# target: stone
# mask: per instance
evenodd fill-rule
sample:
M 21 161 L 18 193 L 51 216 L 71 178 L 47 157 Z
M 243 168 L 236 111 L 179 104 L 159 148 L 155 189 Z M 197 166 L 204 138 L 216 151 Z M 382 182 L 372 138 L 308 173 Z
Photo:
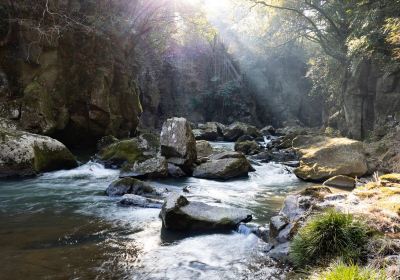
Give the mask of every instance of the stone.
M 333 187 L 342 188 L 351 189 L 355 188 L 356 182 L 354 178 L 347 176 L 342 175 L 338 175 L 327 180 L 322 184 L 326 186 Z
M 196 140 L 201 140 L 214 141 L 218 140 L 218 138 L 223 136 L 222 131 L 222 129 L 223 125 L 215 122 L 208 122 L 205 124 L 200 124 L 198 128 L 192 132 L 196 135 L 195 136 Z
M 188 201 L 187 198 L 176 193 L 174 193 L 167 197 L 162 207 L 160 215 L 164 228 L 169 230 L 184 231 L 225 230 L 234 229 L 241 223 L 245 223 L 251 221 L 252 217 L 251 213 L 247 210 L 234 208 L 220 207 L 212 206 L 205 203 L 199 202 Z
M 173 164 L 168 163 L 168 173 L 171 177 L 178 178 L 184 177 L 188 176 L 186 174 L 180 167 Z
M 196 141 L 191 129 L 189 122 L 183 118 L 172 118 L 165 121 L 162 128 L 161 135 L 161 153 L 168 161 L 168 162 L 179 166 L 186 172 L 190 173 L 197 158 Z
M 249 135 L 242 135 L 244 136 L 240 136 L 237 140 L 236 143 L 240 142 L 251 141 L 255 140 L 254 137 L 253 137 Z M 263 142 L 263 137 L 262 140 Z
M 258 153 L 262 150 L 261 149 L 259 145 L 256 141 L 245 141 L 243 142 L 236 142 L 234 147 L 235 151 L 240 152 L 241 152 L 246 155 L 253 155 Z
M 276 132 L 274 127 L 270 125 L 269 125 L 265 127 L 260 130 L 260 131 L 263 136 L 275 135 Z
M 280 215 L 284 217 L 290 222 L 296 221 L 302 217 L 305 211 L 299 206 L 299 195 L 289 195 L 285 198 L 283 207 L 281 210 L 279 214 Z
M 283 216 L 279 215 L 271 218 L 270 223 L 269 239 L 272 241 L 276 239 L 278 237 L 279 233 L 288 223 L 287 218 Z
M 154 208 L 161 209 L 163 202 L 162 200 L 158 200 L 137 195 L 131 194 L 126 194 L 124 195 L 123 195 L 122 199 L 119 203 L 122 205 L 127 206 L 132 206 L 144 208 Z
M 268 253 L 269 256 L 274 259 L 281 262 L 285 262 L 289 261 L 289 259 L 290 243 L 288 242 L 284 243 L 283 243 L 276 246 L 271 250 Z
M 196 141 L 196 145 L 197 155 L 198 158 L 208 157 L 209 156 L 213 153 L 213 149 L 209 142 L 204 140 L 199 140 L 201 141 Z
M 0 178 L 32 176 L 39 173 L 63 169 L 70 169 L 78 166 L 76 159 L 68 149 L 60 142 L 47 136 L 43 136 L 22 131 L 10 129 L 0 128 Z
M 196 167 L 193 173 L 193 176 L 199 178 L 209 179 L 226 180 L 234 178 L 248 176 L 248 172 L 253 170 L 252 166 L 245 157 L 245 156 L 239 153 L 226 152 L 217 155 L 213 155 L 210 160 Z
M 109 135 L 102 137 L 97 143 L 97 150 L 100 151 L 105 148 L 119 141 L 117 138 L 111 135 Z
M 106 194 L 109 196 L 122 196 L 126 194 L 145 195 L 156 195 L 156 190 L 150 185 L 149 184 L 134 178 L 123 178 L 116 181 L 112 182 L 106 190 Z
M 254 126 L 239 122 L 236 122 L 225 128 L 224 135 L 223 135 L 225 140 L 234 142 L 238 140 L 238 138 L 244 135 L 249 135 L 256 138 L 257 137 L 262 136 L 258 129 Z
M 145 179 L 149 179 L 164 178 L 168 177 L 168 164 L 165 158 L 161 156 L 159 156 L 140 162 L 136 162 L 133 164 L 125 164 L 122 168 L 120 175 L 120 178 L 130 177 L 134 178 Z
M 311 181 L 322 181 L 338 175 L 354 176 L 362 177 L 368 170 L 367 162 L 364 148 L 362 143 L 358 141 L 345 138 L 332 138 L 328 137 L 307 135 L 308 136 L 297 136 L 293 141 L 293 148 L 300 154 L 300 166 L 293 171 L 300 179 Z

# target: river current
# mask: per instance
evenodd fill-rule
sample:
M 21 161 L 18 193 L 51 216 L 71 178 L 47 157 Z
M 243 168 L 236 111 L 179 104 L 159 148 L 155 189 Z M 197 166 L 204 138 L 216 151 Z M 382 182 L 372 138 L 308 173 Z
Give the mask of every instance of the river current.
M 104 195 L 104 191 L 111 182 L 118 178 L 119 171 L 108 169 L 98 163 L 89 161 L 72 170 L 47 173 L 32 179 L 0 181 L 0 279 L 175 279 L 276 279 L 272 276 L 280 273 L 271 263 L 264 253 L 266 243 L 244 227 L 237 231 L 203 234 L 199 235 L 170 233 L 162 230 L 159 209 L 148 209 L 118 206 L 119 198 L 111 198 Z M 190 192 L 185 195 L 191 200 L 202 201 L 214 205 L 246 208 L 252 211 L 254 219 L 250 225 L 255 227 L 267 225 L 270 218 L 278 212 L 286 195 L 297 190 L 305 185 L 283 166 L 275 163 L 264 163 L 254 166 L 256 170 L 246 178 L 224 182 L 191 178 L 159 180 L 149 182 L 155 187 L 179 192 L 186 186 Z M 232 144 L 222 143 L 213 143 L 214 147 L 228 149 L 232 149 Z

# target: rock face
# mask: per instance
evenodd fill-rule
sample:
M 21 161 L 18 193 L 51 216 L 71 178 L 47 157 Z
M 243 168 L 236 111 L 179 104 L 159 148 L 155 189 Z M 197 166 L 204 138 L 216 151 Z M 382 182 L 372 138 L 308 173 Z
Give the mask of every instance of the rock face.
M 42 17 L 40 2 L 36 8 L 31 7 L 32 1 L 22 0 L 15 4 L 0 4 L 0 9 L 10 11 L 10 18 L 24 18 L 24 21 L 15 21 L 11 27 L 9 36 L 0 44 L 0 68 L 4 71 L 9 87 L 8 95 L 0 95 L 0 111 L 4 118 L 17 118 L 21 129 L 35 133 L 56 136 L 64 142 L 77 145 L 87 141 L 91 142 L 105 135 L 112 135 L 122 138 L 128 137 L 135 132 L 142 110 L 139 99 L 139 92 L 134 81 L 134 67 L 132 61 L 135 57 L 131 52 L 134 43 L 126 39 L 126 25 L 122 24 L 118 26 L 106 21 L 103 26 L 111 27 L 100 28 L 90 20 L 82 24 L 74 24 L 71 19 L 71 28 L 63 22 L 46 19 L 39 22 Z M 117 8 L 109 5 L 103 0 L 82 5 L 75 1 L 51 2 L 52 13 L 62 13 L 66 17 L 75 18 L 76 14 L 85 15 L 85 18 L 99 18 Z M 53 28 L 57 28 L 58 34 L 50 32 Z M 36 29 L 36 23 L 42 27 Z
M 156 194 L 156 192 L 154 188 L 148 184 L 139 180 L 132 178 L 124 178 L 116 181 L 110 184 L 106 191 L 106 194 L 110 196 L 122 196 L 126 194 L 143 195 L 152 195 Z
M 147 179 L 164 178 L 168 176 L 168 164 L 165 158 L 161 156 L 151 158 L 142 162 L 136 162 L 133 164 L 125 164 L 121 172 L 120 176 L 121 178 L 128 177 L 143 179 Z
M 300 166 L 295 170 L 295 174 L 300 178 L 304 180 L 319 181 L 325 180 L 338 175 L 357 176 L 363 176 L 368 170 L 363 144 L 357 141 L 345 138 L 333 138 L 309 135 L 311 136 L 298 136 L 293 141 L 293 148 L 295 148 L 300 155 Z
M 160 214 L 163 224 L 166 229 L 179 231 L 200 230 L 209 230 L 232 229 L 236 227 L 239 223 L 251 221 L 252 217 L 251 213 L 249 211 L 242 209 L 228 208 L 212 206 L 201 202 L 191 202 L 187 200 L 187 198 L 178 194 L 171 194 L 165 201 Z
M 186 119 L 182 118 L 171 118 L 164 122 L 162 129 L 161 136 L 161 153 L 168 161 L 168 162 L 179 166 L 186 172 L 191 172 L 193 165 L 197 158 L 196 145 L 196 141 L 189 123 Z
M 196 142 L 197 157 L 200 158 L 206 157 L 210 156 L 213 152 L 213 149 L 208 141 L 202 140 Z
M 12 130 L 0 128 L 0 178 L 19 176 L 30 176 L 38 173 L 62 169 L 68 169 L 76 167 L 77 163 L 75 158 L 67 148 L 60 142 L 49 137 L 38 135 L 16 130 Z
M 247 155 L 253 155 L 258 153 L 262 150 L 261 149 L 259 145 L 256 141 L 246 141 L 242 142 L 236 142 L 234 147 L 235 151 L 240 152 Z
M 253 137 L 256 138 L 262 136 L 258 129 L 254 126 L 239 122 L 235 122 L 226 128 L 224 132 L 224 139 L 227 141 L 231 141 L 233 142 L 238 140 L 238 138 L 244 135 L 248 135 Z
M 239 153 L 233 152 L 226 152 L 221 154 L 213 155 L 210 160 L 202 164 L 195 168 L 193 175 L 194 177 L 201 178 L 209 179 L 226 180 L 239 177 L 247 176 L 248 172 L 252 170 L 252 168 L 250 164 L 244 155 Z

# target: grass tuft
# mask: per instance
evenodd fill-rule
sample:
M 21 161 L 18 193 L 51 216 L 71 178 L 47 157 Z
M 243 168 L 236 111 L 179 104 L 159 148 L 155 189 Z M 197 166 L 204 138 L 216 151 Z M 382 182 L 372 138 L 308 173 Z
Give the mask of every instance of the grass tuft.
M 313 280 L 387 280 L 386 273 L 382 270 L 377 270 L 372 268 L 366 267 L 361 267 L 357 265 L 348 265 L 341 263 L 339 263 L 332 266 L 325 271 L 311 278 Z
M 329 210 L 312 218 L 304 227 L 302 227 L 294 238 L 291 245 L 290 258 L 294 265 L 298 267 L 315 264 L 322 264 L 330 261 L 334 258 L 340 257 L 347 262 L 354 262 L 360 259 L 368 240 L 369 228 L 361 222 L 354 220 L 353 216 L 349 214 L 344 214 L 330 208 Z

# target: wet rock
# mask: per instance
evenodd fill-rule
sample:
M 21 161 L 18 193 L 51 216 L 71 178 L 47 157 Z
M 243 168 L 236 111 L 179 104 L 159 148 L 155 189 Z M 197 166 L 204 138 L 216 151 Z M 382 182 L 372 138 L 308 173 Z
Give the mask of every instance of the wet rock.
M 165 158 L 161 156 L 158 156 L 153 158 L 146 160 L 142 162 L 136 162 L 133 164 L 128 164 L 124 165 L 120 174 L 120 178 L 131 177 L 133 178 L 146 179 L 164 178 L 168 177 L 168 164 Z
M 275 135 L 276 131 L 274 127 L 270 125 L 268 126 L 267 126 L 261 129 L 260 131 L 262 135 L 267 136 L 271 135 Z
M 275 216 L 271 218 L 270 223 L 270 227 L 269 236 L 271 241 L 275 240 L 278 236 L 280 231 L 288 224 L 287 218 L 283 216 L 279 215 L 280 216 Z
M 249 135 L 253 137 L 257 137 L 262 136 L 258 129 L 254 126 L 239 122 L 236 122 L 225 128 L 224 135 L 223 135 L 225 140 L 234 142 L 238 140 L 238 138 L 244 135 Z
M 60 142 L 49 137 L 29 133 L 17 130 L 0 128 L 0 178 L 11 177 L 18 177 L 31 176 L 38 173 L 64 169 L 69 169 L 77 167 L 77 161 L 70 151 Z
M 240 137 L 239 137 L 236 142 L 240 142 L 251 141 L 255 140 L 254 137 L 253 137 L 249 135 L 244 135 Z M 263 137 L 262 140 L 263 142 Z
M 155 208 L 159 209 L 162 208 L 163 201 L 151 198 L 147 198 L 142 196 L 131 194 L 124 194 L 120 203 L 121 205 L 128 206 L 134 206 L 144 208 Z
M 122 178 L 110 184 L 108 188 L 106 190 L 106 194 L 109 196 L 122 196 L 126 194 L 145 195 L 156 195 L 156 192 L 154 188 L 147 183 L 144 182 L 133 178 Z
M 289 261 L 289 259 L 290 243 L 288 242 L 284 243 L 283 243 L 276 246 L 271 250 L 269 251 L 268 255 L 272 258 L 276 260 L 281 262 L 285 262 Z
M 235 151 L 241 152 L 246 155 L 253 155 L 258 153 L 262 150 L 261 149 L 258 143 L 254 141 L 246 141 L 242 142 L 236 142 L 234 147 Z
M 111 135 L 109 135 L 101 138 L 97 143 L 97 150 L 100 151 L 110 145 L 115 143 L 119 141 L 117 138 Z
M 213 206 L 200 202 L 191 202 L 186 199 L 188 198 L 175 193 L 167 197 L 164 203 L 160 214 L 163 224 L 166 229 L 179 231 L 202 230 L 210 230 L 233 229 L 242 222 L 247 222 L 251 221 L 252 217 L 249 211 L 242 209 L 219 207 Z
M 185 177 L 187 176 L 185 172 L 179 167 L 173 164 L 168 163 L 168 173 L 171 177 L 178 178 Z
M 320 136 L 298 136 L 293 141 L 293 146 L 301 156 L 300 165 L 295 171 L 296 176 L 304 180 L 315 181 L 322 181 L 338 175 L 357 176 L 363 176 L 368 170 L 364 147 L 361 142 L 345 138 L 332 138 Z
M 355 188 L 356 182 L 354 178 L 347 176 L 342 175 L 338 175 L 327 180 L 323 183 L 323 185 L 331 187 L 335 187 L 342 188 L 351 189 Z
M 290 167 L 295 167 L 293 168 L 299 167 L 300 163 L 299 161 L 288 161 L 286 162 L 282 162 L 282 164 Z
M 213 155 L 210 160 L 196 167 L 193 173 L 193 176 L 198 178 L 213 179 L 222 180 L 226 180 L 239 177 L 247 176 L 248 172 L 252 170 L 252 168 L 245 156 L 239 153 L 226 152 L 217 155 Z
M 213 153 L 213 149 L 209 142 L 204 140 L 199 140 L 201 141 L 196 141 L 196 145 L 197 155 L 198 158 L 208 157 L 209 156 Z
M 266 152 L 261 152 L 251 157 L 258 160 L 260 160 L 263 162 L 276 162 L 280 163 L 287 162 L 291 162 L 298 161 L 298 157 L 295 151 L 291 149 L 277 150 L 273 149 L 275 150 L 264 151 Z
M 186 173 L 190 173 L 197 158 L 196 141 L 191 129 L 189 122 L 183 118 L 171 118 L 164 122 L 162 129 L 161 136 L 161 154 L 166 158 L 168 162 L 180 166 Z
M 160 149 L 160 145 L 159 140 L 157 136 L 152 134 L 145 134 L 138 137 L 130 139 L 119 141 L 107 146 L 100 151 L 98 155 L 99 160 L 101 161 L 108 167 L 118 168 L 125 164 L 133 164 L 137 162 L 144 161 L 157 155 Z
M 224 126 L 222 124 L 214 122 L 208 122 L 205 124 L 199 124 L 198 129 L 193 130 L 196 140 L 200 140 L 215 141 L 219 138 L 223 136 L 223 130 Z

